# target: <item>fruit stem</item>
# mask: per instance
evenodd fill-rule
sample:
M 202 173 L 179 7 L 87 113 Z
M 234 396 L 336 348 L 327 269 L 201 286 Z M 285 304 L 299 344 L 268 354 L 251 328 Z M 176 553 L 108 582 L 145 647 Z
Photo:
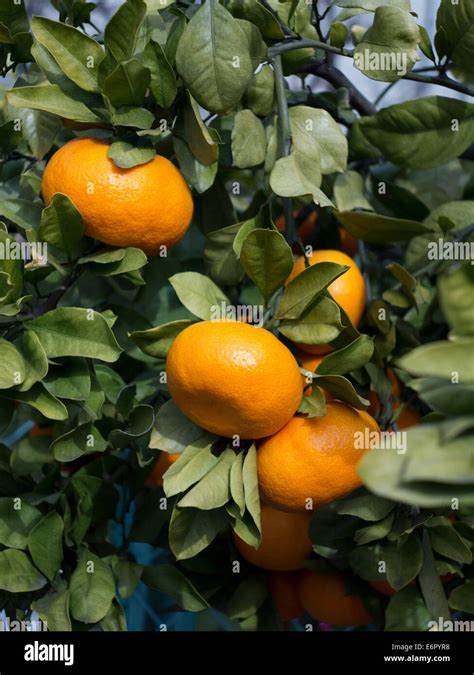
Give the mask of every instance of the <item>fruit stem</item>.
M 285 81 L 283 72 L 281 56 L 278 54 L 273 58 L 273 63 L 275 79 L 275 91 L 278 111 L 277 128 L 278 137 L 277 154 L 278 158 L 287 157 L 291 152 L 292 139 L 291 138 L 291 128 L 287 101 L 285 89 Z M 283 197 L 283 207 L 286 230 L 286 239 L 291 246 L 295 242 L 297 236 L 295 222 L 293 216 L 292 199 L 289 197 Z

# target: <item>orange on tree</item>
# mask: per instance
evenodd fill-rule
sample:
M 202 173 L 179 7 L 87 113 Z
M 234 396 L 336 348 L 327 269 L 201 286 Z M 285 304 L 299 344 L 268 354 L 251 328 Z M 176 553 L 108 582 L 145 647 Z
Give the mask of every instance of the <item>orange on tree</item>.
M 340 401 L 328 401 L 326 408 L 326 415 L 312 418 L 295 417 L 277 433 L 261 442 L 257 454 L 258 481 L 263 498 L 276 507 L 291 511 L 303 510 L 308 506 L 315 508 L 345 495 L 360 486 L 362 482 L 357 473 L 357 464 L 366 451 L 363 440 L 365 430 L 378 431 L 378 425 L 372 417 L 364 412 L 359 411 Z
M 312 552 L 312 545 L 308 533 L 311 516 L 311 512 L 292 513 L 280 511 L 267 504 L 261 503 L 261 542 L 259 547 L 255 548 L 251 546 L 234 533 L 234 542 L 237 549 L 243 558 L 255 566 L 274 571 L 293 571 L 301 568 Z
M 161 452 L 158 460 L 147 478 L 146 483 L 149 487 L 163 487 L 163 476 L 171 465 L 181 456 L 180 453 L 173 453 Z
M 315 232 L 318 215 L 315 210 L 311 210 L 300 222 L 298 222 L 297 229 L 298 236 L 304 244 L 307 243 L 312 234 Z M 275 225 L 280 232 L 286 232 L 286 224 L 284 214 L 282 214 L 275 220 Z M 293 217 L 298 221 L 299 211 L 295 210 L 293 213 Z
M 344 576 L 339 574 L 333 575 L 323 575 L 306 570 L 301 573 L 299 581 L 299 594 L 300 600 L 305 610 L 313 619 L 340 626 L 362 626 L 370 623 L 372 618 L 359 595 L 347 591 Z
M 298 365 L 292 353 L 270 331 L 244 323 L 228 321 L 202 321 L 189 326 L 176 337 L 168 353 L 166 368 L 168 386 L 173 400 L 183 413 L 194 422 L 208 431 L 227 437 L 238 436 L 243 439 L 259 438 L 273 434 L 286 424 L 294 414 L 302 398 L 303 384 Z
M 420 412 L 413 406 L 404 406 L 396 421 L 397 426 L 401 431 L 417 425 L 421 418 Z M 391 384 L 390 402 L 394 413 L 401 407 L 401 401 L 402 388 L 400 382 L 392 368 L 388 367 L 385 372 Z M 368 409 L 369 414 L 377 416 L 381 413 L 382 405 L 379 396 L 375 391 L 371 390 L 367 397 L 371 404 Z
M 309 354 L 301 350 L 299 350 L 297 354 L 298 361 L 299 361 L 304 369 L 313 373 L 314 373 L 322 361 L 325 355 L 323 354 L 317 355 Z M 307 380 L 308 379 L 303 375 L 303 380 L 305 388 L 304 395 L 309 396 L 312 392 L 312 388 Z M 326 400 L 331 400 L 333 397 L 328 391 L 324 390 L 323 391 Z
M 341 250 L 349 256 L 353 258 L 356 254 L 358 249 L 358 240 L 352 235 L 348 231 L 341 227 L 339 227 L 338 230 L 340 240 Z
M 269 573 L 268 578 L 268 585 L 274 606 L 278 615 L 283 623 L 285 623 L 300 616 L 303 612 L 303 608 L 301 604 L 298 592 L 299 574 L 296 572 L 278 572 L 274 571 Z
M 82 138 L 69 141 L 54 154 L 46 166 L 42 181 L 42 191 L 46 204 L 50 204 L 55 193 L 62 193 L 69 197 L 83 217 L 87 235 L 112 246 L 123 247 L 133 246 L 141 249 L 150 256 L 160 252 L 162 246 L 171 247 L 184 235 L 191 221 L 193 210 L 193 201 L 188 185 L 176 167 L 166 157 L 156 156 L 150 162 L 127 169 L 118 168 L 107 156 L 109 145 L 106 141 L 93 138 Z
M 30 437 L 51 437 L 53 432 L 52 426 L 50 425 L 41 426 L 37 424 L 35 424 L 30 433 Z
M 345 253 L 335 250 L 319 250 L 312 253 L 309 259 L 310 265 L 325 262 L 332 262 L 350 267 L 347 271 L 329 285 L 328 290 L 335 301 L 344 309 L 354 326 L 358 325 L 363 313 L 366 298 L 364 279 L 356 263 Z M 331 347 L 327 345 L 318 345 L 298 344 L 299 348 L 311 354 L 322 354 L 331 351 Z M 286 283 L 290 282 L 305 270 L 305 258 L 302 256 L 296 260 L 292 271 Z

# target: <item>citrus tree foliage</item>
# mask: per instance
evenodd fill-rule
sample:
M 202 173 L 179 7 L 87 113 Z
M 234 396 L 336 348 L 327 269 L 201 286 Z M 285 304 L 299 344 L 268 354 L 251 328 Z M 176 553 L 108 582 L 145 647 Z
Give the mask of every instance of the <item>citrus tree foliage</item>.
M 139 581 L 172 596 L 180 608 L 202 613 L 203 626 L 215 626 L 206 608 L 219 609 L 222 627 L 248 629 L 277 627 L 262 574 L 244 563 L 236 575 L 231 530 L 252 545 L 259 545 L 260 521 L 255 444 L 218 438 L 189 422 L 169 398 L 164 374 L 166 354 L 175 336 L 192 322 L 212 318 L 213 308 L 223 304 L 263 306 L 265 325 L 289 342 L 331 342 L 336 349 L 323 360 L 299 414 L 324 415 L 324 389 L 357 408 L 367 409 L 370 389 L 378 393 L 382 428 L 395 428 L 400 410 L 392 410 L 386 368 L 389 363 L 410 394 L 402 404 L 419 408 L 423 423 L 407 431 L 407 454 L 372 449 L 359 466 L 365 486 L 343 500 L 316 510 L 311 529 L 316 569 L 338 568 L 354 578 L 385 629 L 426 629 L 426 616 L 447 617 L 449 607 L 466 612 L 474 611 L 472 508 L 474 504 L 474 269 L 469 261 L 427 256 L 431 244 L 470 244 L 474 227 L 472 145 L 474 138 L 472 4 L 440 0 L 434 35 L 429 35 L 406 0 L 337 0 L 323 19 L 321 3 L 301 0 L 204 0 L 125 0 L 99 35 L 94 23 L 94 2 L 50 0 L 57 18 L 27 17 L 22 3 L 2 0 L 0 11 L 0 69 L 11 80 L 2 89 L 1 126 L 0 244 L 5 249 L 19 241 L 49 244 L 47 264 L 7 257 L 0 261 L 0 432 L 6 437 L 31 419 L 44 430 L 0 446 L 0 604 L 8 613 L 36 611 L 56 631 L 100 624 L 104 630 L 125 630 L 122 600 L 131 596 Z M 121 169 L 143 164 L 158 154 L 174 159 L 193 191 L 196 216 L 186 238 L 166 254 L 149 259 L 138 249 L 110 249 L 84 236 L 83 216 L 66 196 L 59 194 L 46 209 L 40 194 L 41 176 L 50 153 L 81 134 L 108 139 L 110 159 Z M 315 248 L 339 248 L 343 233 L 355 236 L 369 297 L 364 320 L 357 329 L 326 292 L 327 285 L 346 270 L 340 265 L 319 266 L 283 288 L 295 254 L 303 253 L 297 227 L 315 210 L 319 220 L 307 243 Z M 370 101 L 334 65 L 333 54 L 343 55 L 368 77 L 399 88 L 402 102 L 388 107 Z M 169 549 L 167 563 L 143 568 L 130 554 L 130 542 L 144 542 Z M 182 453 L 165 477 L 163 489 L 145 483 L 159 452 Z M 402 80 L 442 83 L 437 95 L 404 100 Z M 387 581 L 397 592 L 387 605 L 366 582 L 379 579 L 378 561 L 385 560 Z M 369 30 L 346 23 L 359 14 L 369 14 Z M 443 590 L 437 576 L 451 573 L 454 581 Z M 319 77 L 331 85 L 325 93 L 314 93 Z M 420 73 L 416 64 L 424 54 L 432 66 Z M 286 232 L 274 225 L 284 211 Z

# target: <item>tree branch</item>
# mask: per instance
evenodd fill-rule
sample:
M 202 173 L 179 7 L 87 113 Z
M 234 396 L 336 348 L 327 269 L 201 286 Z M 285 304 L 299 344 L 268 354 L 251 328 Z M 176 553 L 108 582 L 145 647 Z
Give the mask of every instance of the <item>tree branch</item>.
M 313 59 L 303 66 L 301 70 L 307 73 L 315 75 L 322 78 L 336 88 L 343 87 L 347 88 L 349 92 L 350 102 L 353 107 L 362 115 L 372 115 L 376 113 L 376 108 L 353 84 L 341 71 L 330 64 Z
M 281 42 L 274 44 L 268 51 L 271 59 L 276 55 L 301 48 L 307 48 L 320 49 L 324 51 L 341 55 L 348 58 L 353 58 L 354 54 L 354 50 L 334 47 L 323 42 L 309 39 L 299 39 L 289 38 Z M 429 76 L 411 72 L 399 78 L 407 80 L 442 86 L 450 89 L 470 96 L 474 96 L 474 88 L 463 84 L 445 76 Z

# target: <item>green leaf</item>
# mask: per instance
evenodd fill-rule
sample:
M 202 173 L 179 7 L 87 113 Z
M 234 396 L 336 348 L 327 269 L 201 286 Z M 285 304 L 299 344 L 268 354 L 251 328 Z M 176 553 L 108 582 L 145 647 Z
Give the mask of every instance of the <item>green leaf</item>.
M 265 161 L 267 145 L 265 131 L 261 122 L 254 114 L 251 110 L 242 110 L 237 112 L 234 118 L 234 125 L 232 131 L 232 149 L 233 165 L 241 169 L 255 166 L 261 164 Z
M 293 258 L 291 249 L 281 234 L 275 230 L 263 229 L 255 229 L 248 234 L 242 245 L 240 256 L 241 263 L 246 273 L 254 282 L 262 293 L 267 302 L 277 289 L 281 287 L 293 269 Z
M 84 623 L 96 623 L 103 619 L 109 610 L 115 594 L 115 585 L 112 572 L 108 565 L 92 552 L 85 550 L 81 554 L 76 568 L 71 577 L 70 590 L 71 594 L 70 601 L 71 614 L 73 618 Z
M 117 588 L 118 592 L 123 599 L 127 599 L 133 595 L 142 577 L 144 567 L 129 560 L 116 557 L 112 563 L 113 571 L 117 581 Z
M 146 164 L 152 160 L 155 157 L 156 153 L 155 149 L 151 147 L 137 147 L 125 141 L 114 141 L 109 148 L 107 155 L 119 168 L 126 169 L 132 168 L 139 165 Z
M 70 462 L 87 453 L 105 452 L 107 446 L 107 442 L 102 436 L 96 427 L 90 421 L 80 425 L 55 439 L 51 446 L 54 453 L 55 459 L 61 462 Z
M 195 158 L 186 142 L 177 136 L 173 136 L 173 143 L 174 151 L 178 160 L 180 169 L 188 183 L 200 194 L 206 192 L 213 184 L 217 173 L 218 163 L 216 162 L 207 166 L 203 164 Z
M 328 36 L 330 44 L 341 49 L 344 47 L 348 34 L 348 29 L 343 23 L 339 22 L 333 22 L 330 27 Z
M 12 399 L 27 404 L 35 408 L 50 420 L 55 420 L 62 421 L 68 419 L 68 412 L 65 405 L 46 390 L 42 383 L 37 383 L 29 390 L 25 392 L 14 391 L 7 395 Z
M 169 497 L 184 492 L 193 485 L 197 483 L 211 472 L 219 464 L 219 458 L 212 453 L 212 446 L 205 441 L 188 445 L 176 462 L 174 462 L 164 475 L 164 488 L 165 494 Z
M 153 124 L 155 119 L 153 113 L 145 108 L 130 106 L 122 106 L 112 116 L 112 123 L 116 126 L 123 126 L 136 128 L 142 130 L 149 130 Z
M 474 105 L 460 100 L 438 96 L 431 96 L 404 102 L 388 107 L 375 114 L 360 121 L 360 127 L 368 141 L 380 149 L 386 159 L 402 167 L 413 168 L 428 168 L 441 165 L 463 153 L 474 140 Z
M 337 219 L 345 228 L 348 232 L 358 239 L 375 244 L 385 244 L 391 242 L 403 241 L 428 231 L 430 229 L 425 225 L 416 221 L 389 217 L 374 213 L 349 211 L 345 212 L 336 211 L 335 214 Z
M 403 589 L 397 593 L 391 598 L 386 611 L 385 631 L 427 631 L 432 618 L 430 613 L 427 608 L 421 595 L 417 588 L 408 587 Z
M 103 316 L 95 311 L 79 308 L 58 308 L 26 323 L 27 328 L 36 333 L 48 357 L 53 358 L 64 356 L 81 356 L 98 359 L 108 362 L 114 362 L 120 357 L 121 349 Z
M 112 603 L 105 617 L 100 622 L 101 629 L 106 632 L 124 632 L 128 631 L 125 611 L 123 607 L 116 597 L 112 602 Z
M 463 564 L 470 564 L 472 561 L 472 555 L 468 545 L 458 532 L 450 525 L 445 526 L 441 525 L 431 527 L 427 522 L 430 542 L 433 550 L 445 557 Z
M 43 383 L 47 390 L 55 397 L 79 401 L 84 401 L 89 397 L 91 390 L 91 380 L 89 370 L 86 361 L 79 359 L 72 359 L 62 363 L 57 370 L 53 368 Z
M 449 0 L 441 0 L 438 10 L 436 20 L 436 24 L 438 31 L 442 30 L 445 37 L 445 55 L 448 56 L 455 66 L 459 67 L 473 73 L 472 56 L 474 45 L 474 9 L 471 3 L 465 2 L 454 4 Z
M 246 508 L 252 519 L 259 533 L 261 533 L 261 521 L 260 516 L 261 512 L 260 505 L 260 500 L 258 486 L 257 463 L 257 453 L 255 444 L 252 444 L 246 454 L 243 465 L 242 474 L 244 486 L 245 503 Z
M 244 104 L 256 115 L 263 117 L 271 113 L 274 106 L 274 74 L 273 70 L 269 64 L 264 64 L 262 68 L 254 75 L 246 91 L 244 98 Z
M 109 441 L 114 448 L 137 447 L 147 445 L 148 435 L 153 427 L 154 419 L 154 412 L 152 406 L 145 404 L 135 407 L 131 412 L 127 421 L 127 425 L 125 429 L 115 429 L 109 435 Z
M 420 43 L 419 45 L 420 49 L 425 56 L 434 63 L 436 61 L 433 49 L 431 42 L 430 37 L 426 29 L 421 25 L 419 25 L 420 37 Z
M 51 203 L 43 212 L 40 226 L 38 230 L 38 237 L 40 241 L 44 241 L 64 252 L 71 259 L 73 258 L 75 251 L 84 234 L 85 228 L 81 214 L 70 199 L 65 195 L 61 193 L 57 193 L 53 195 Z
M 389 513 L 385 518 L 362 528 L 357 530 L 354 535 L 354 540 L 358 546 L 382 539 L 391 531 L 393 522 L 395 517 L 393 513 Z
M 211 277 L 217 284 L 225 286 L 230 285 L 235 285 L 241 281 L 244 275 L 244 272 L 235 252 L 235 243 L 237 235 L 241 227 L 241 223 L 235 223 L 226 227 L 212 231 L 207 234 L 204 252 L 204 258 L 207 269 Z
M 470 415 L 474 407 L 474 385 L 457 384 L 445 379 L 434 377 L 425 377 L 419 379 L 410 381 L 410 387 L 416 391 L 421 399 L 434 411 L 446 415 Z
M 226 504 L 230 497 L 230 472 L 232 464 L 235 458 L 235 454 L 232 449 L 227 448 L 219 457 L 217 462 L 211 469 L 178 503 L 179 508 L 188 507 L 192 507 L 203 510 L 207 510 L 216 509 Z
M 22 384 L 26 377 L 26 364 L 19 350 L 10 342 L 0 337 L 0 389 L 8 389 L 14 386 Z
M 374 349 L 373 339 L 366 335 L 361 335 L 345 347 L 337 351 L 331 353 L 324 357 L 323 361 L 321 362 L 316 371 L 318 375 L 332 374 L 337 375 L 343 375 L 362 367 L 371 359 Z
M 251 576 L 241 582 L 234 592 L 229 601 L 226 611 L 226 615 L 231 619 L 245 619 L 256 614 L 268 595 L 268 589 L 266 584 L 261 577 Z
M 313 172 L 316 173 L 319 165 L 322 174 L 346 171 L 347 165 L 348 147 L 347 141 L 339 126 L 331 115 L 325 110 L 302 105 L 298 105 L 290 108 L 289 113 L 292 136 L 292 152 L 305 160 L 308 164 L 313 163 Z
M 71 622 L 69 614 L 69 608 L 70 594 L 68 588 L 56 593 L 50 593 L 31 603 L 31 609 L 36 612 L 42 621 L 46 623 L 50 632 L 67 632 L 71 631 Z
M 367 521 L 377 521 L 384 518 L 394 509 L 395 505 L 392 501 L 388 500 L 369 494 L 365 494 L 346 498 L 339 502 L 336 507 L 337 513 L 344 515 L 351 515 Z
M 474 613 L 474 581 L 468 581 L 462 585 L 455 588 L 451 593 L 449 599 L 449 605 L 452 609 L 462 611 L 470 614 Z
M 456 342 L 442 341 L 432 342 L 415 348 L 397 361 L 398 366 L 414 375 L 421 376 L 434 376 L 452 380 L 453 377 L 457 377 L 457 381 L 463 384 L 474 382 L 474 366 L 471 359 L 474 347 L 474 340 L 466 340 Z
M 305 311 L 299 319 L 281 320 L 279 324 L 278 329 L 284 336 L 293 341 L 305 344 L 326 344 L 332 342 L 341 332 L 343 328 L 341 321 L 341 312 L 339 307 L 331 298 L 324 296 L 319 296 L 309 310 Z
M 253 70 L 246 36 L 239 24 L 226 9 L 215 0 L 207 0 L 195 13 L 187 25 L 181 37 L 176 54 L 176 62 L 178 70 L 186 86 L 200 105 L 211 112 L 222 113 L 230 111 L 239 103 L 249 84 L 253 74 Z
M 90 123 L 102 122 L 101 118 L 99 117 L 83 103 L 63 91 L 56 84 L 42 84 L 33 86 L 19 87 L 8 91 L 7 96 L 8 102 L 13 106 L 19 108 L 29 108 L 39 110 L 79 122 Z
M 316 385 L 328 391 L 332 394 L 334 398 L 341 400 L 358 409 L 362 410 L 366 410 L 370 402 L 359 395 L 351 382 L 341 375 L 326 375 L 320 376 L 316 374 L 313 381 Z
M 144 51 L 143 64 L 149 70 L 151 75 L 150 86 L 152 93 L 159 105 L 165 108 L 169 108 L 175 99 L 177 92 L 177 84 L 175 75 L 173 69 L 167 59 L 164 51 L 161 45 L 157 42 L 150 40 Z
M 386 570 L 387 580 L 391 587 L 398 591 L 417 577 L 423 562 L 423 554 L 420 540 L 416 534 L 411 534 L 395 542 L 388 542 L 383 545 L 383 558 L 386 563 Z
M 339 212 L 350 211 L 357 209 L 362 209 L 372 211 L 373 209 L 370 203 L 364 195 L 364 181 L 362 176 L 356 171 L 348 171 L 343 174 L 338 174 L 335 179 L 333 188 L 336 205 Z
M 176 336 L 186 328 L 194 323 L 188 319 L 183 319 L 164 324 L 147 330 L 139 331 L 134 331 L 128 335 L 144 353 L 157 358 L 166 358 L 168 352 Z
M 373 24 L 364 34 L 362 40 L 357 46 L 354 52 L 354 66 L 371 79 L 387 82 L 395 81 L 407 74 L 418 60 L 417 47 L 420 38 L 418 25 L 410 13 L 393 6 L 381 6 L 376 9 Z
M 321 262 L 313 265 L 307 268 L 289 283 L 285 289 L 277 313 L 277 318 L 286 319 L 298 319 L 310 306 L 323 291 L 326 290 L 331 283 L 347 271 L 348 267 L 343 265 L 330 262 Z
M 158 449 L 174 453 L 181 452 L 188 446 L 194 444 L 198 441 L 205 438 L 210 442 L 217 438 L 196 425 L 187 418 L 176 406 L 171 399 L 161 406 L 156 415 L 154 429 L 150 440 L 149 447 L 153 449 Z
M 140 0 L 128 0 L 121 5 L 116 13 L 112 17 L 105 28 L 104 37 L 104 42 L 106 47 L 114 59 L 117 63 L 129 59 L 135 51 L 140 29 L 147 10 L 145 3 Z
M 18 388 L 22 391 L 28 391 L 37 382 L 42 380 L 47 375 L 49 367 L 47 356 L 36 334 L 28 330 L 23 333 L 21 337 L 17 342 L 17 346 L 22 354 L 26 369 L 26 375 L 24 381 Z
M 230 0 L 229 5 L 229 11 L 236 17 L 247 20 L 255 25 L 260 31 L 264 38 L 272 40 L 281 40 L 285 36 L 277 19 L 271 11 L 260 2 L 253 0 Z
M 175 507 L 171 519 L 169 529 L 169 542 L 172 553 L 176 556 L 177 560 L 184 560 L 193 557 L 208 546 L 215 538 L 227 525 L 225 514 L 222 509 L 218 509 L 206 511 L 192 508 L 183 508 Z
M 215 318 L 216 309 L 220 309 L 223 304 L 228 305 L 229 301 L 227 297 L 214 282 L 204 275 L 194 272 L 184 272 L 173 275 L 168 279 L 182 304 L 192 313 L 201 319 L 208 320 Z
M 319 387 L 313 386 L 311 394 L 303 396 L 303 397 L 299 406 L 297 412 L 310 418 L 322 416 L 326 415 L 326 403 L 324 395 Z
M 173 598 L 180 607 L 189 612 L 198 612 L 207 609 L 209 606 L 207 602 L 182 572 L 172 565 L 166 564 L 160 564 L 146 567 L 143 574 L 143 580 L 146 585 L 153 589 Z
M 140 249 L 132 247 L 128 247 L 124 249 L 115 249 L 82 257 L 77 262 L 81 264 L 90 264 L 94 273 L 100 276 L 115 276 L 121 274 L 125 274 L 142 268 L 147 262 L 147 258 L 144 252 Z
M 38 568 L 49 580 L 53 580 L 61 565 L 63 559 L 62 540 L 64 525 L 62 518 L 56 511 L 51 511 L 42 518 L 34 527 L 29 534 L 28 543 L 29 550 L 34 563 Z
M 19 498 L 0 498 L 0 543 L 9 548 L 22 549 L 26 549 L 28 542 L 28 534 L 41 517 L 41 513 L 38 509 Z
M 328 206 L 334 206 L 328 198 L 319 188 L 320 180 L 321 176 L 318 170 L 318 165 L 313 161 L 309 162 L 306 158 L 299 156 L 294 153 L 286 157 L 283 157 L 277 160 L 271 172 L 270 179 L 270 185 L 273 191 L 276 194 L 282 197 L 301 197 L 310 195 L 315 203 L 323 207 Z
M 440 306 L 452 330 L 458 335 L 474 335 L 474 271 L 472 265 L 465 264 L 457 269 L 449 270 L 438 276 L 438 291 Z
M 21 551 L 11 549 L 0 551 L 0 589 L 12 593 L 31 592 L 42 588 L 46 585 L 47 581 L 31 563 L 26 554 Z
M 53 21 L 45 17 L 34 16 L 32 20 L 32 31 L 35 38 L 40 44 L 48 50 L 64 73 L 81 88 L 90 92 L 99 92 L 97 79 L 98 67 L 104 56 L 103 50 L 97 42 L 78 29 L 60 22 Z
M 103 89 L 104 93 L 115 107 L 131 105 L 136 106 L 143 106 L 145 97 L 150 81 L 150 71 L 140 63 L 141 62 L 134 58 L 127 61 L 121 62 L 104 81 Z
M 198 104 L 188 91 L 187 98 L 183 113 L 184 137 L 189 148 L 196 159 L 205 166 L 209 166 L 218 160 L 218 145 L 204 122 L 201 117 L 201 113 Z
M 239 509 L 240 516 L 243 516 L 246 507 L 245 502 L 245 498 L 243 476 L 243 471 L 244 453 L 240 452 L 235 458 L 231 467 L 230 476 L 230 493 L 233 500 Z

